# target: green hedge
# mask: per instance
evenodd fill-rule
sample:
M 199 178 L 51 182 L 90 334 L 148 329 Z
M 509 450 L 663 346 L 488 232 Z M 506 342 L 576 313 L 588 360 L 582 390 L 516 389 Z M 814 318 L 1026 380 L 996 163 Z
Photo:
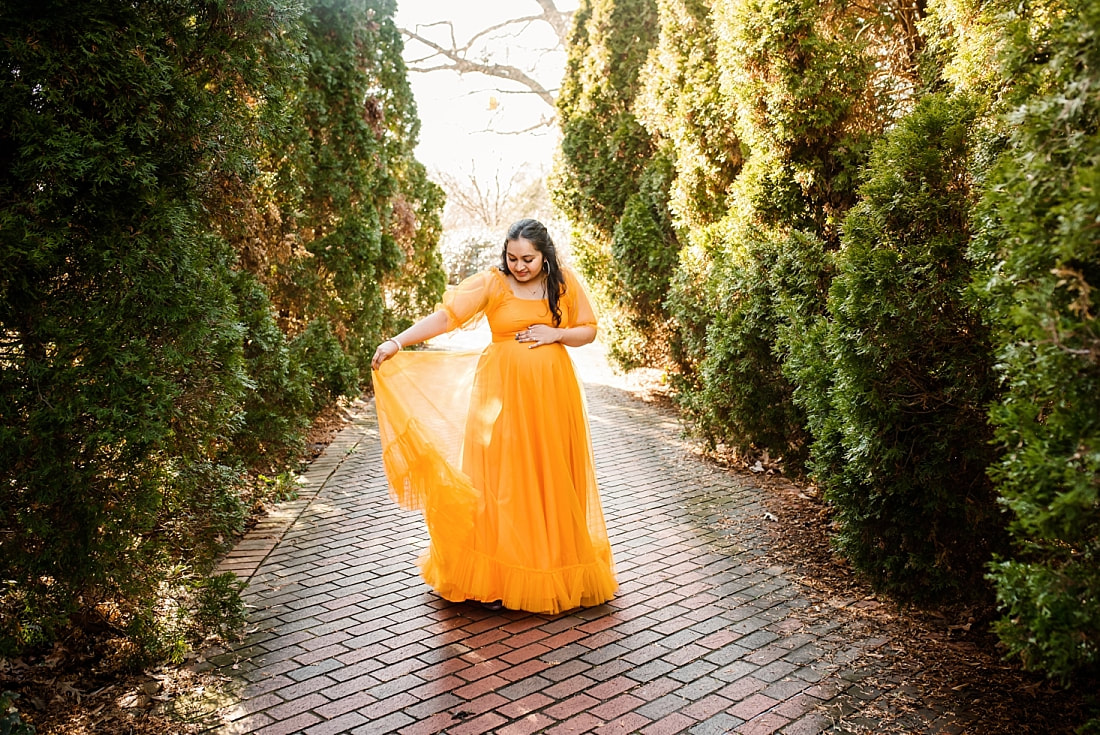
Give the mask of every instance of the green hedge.
M 782 367 L 799 340 L 785 341 L 824 309 L 829 279 L 824 254 L 838 246 L 838 218 L 855 200 L 855 174 L 866 155 L 869 134 L 853 121 L 858 112 L 856 90 L 866 84 L 869 71 L 856 28 L 829 4 L 805 2 L 784 5 L 748 3 L 719 6 L 712 15 L 719 44 L 716 53 L 721 92 L 728 110 L 736 112 L 736 128 L 745 156 L 736 180 L 728 187 L 728 213 L 683 254 L 668 302 L 679 333 L 680 369 L 678 398 L 698 432 L 713 442 L 735 447 L 747 454 L 766 451 L 774 458 L 782 457 L 790 474 L 802 474 L 810 440 L 804 409 L 793 400 L 797 386 Z
M 1029 666 L 1067 680 L 1081 673 L 1100 670 L 1100 244 L 1100 63 L 1100 8 L 1095 3 L 1070 2 L 1063 13 L 1017 29 L 1014 50 L 1019 64 L 1012 70 L 1020 85 L 1019 106 L 1012 117 L 1010 146 L 992 178 L 980 212 L 986 227 L 978 251 L 989 270 L 979 282 L 987 296 L 996 326 L 998 368 L 1006 386 L 1003 399 L 993 406 L 992 419 L 1003 456 L 991 472 L 1010 515 L 1013 553 L 1002 557 L 990 567 L 1002 616 L 995 629 L 1010 650 Z
M 101 602 L 122 600 L 134 611 L 155 595 L 164 575 L 164 557 L 200 552 L 241 525 L 240 464 L 227 448 L 248 383 L 232 281 L 233 251 L 206 231 L 199 201 L 210 165 L 220 165 L 219 132 L 238 124 L 234 109 L 204 82 L 246 64 L 258 40 L 274 30 L 263 17 L 218 13 L 204 5 L 83 3 L 8 4 L 0 22 L 6 79 L 0 101 L 4 124 L 0 156 L 0 273 L 0 331 L 4 338 L 0 382 L 0 483 L 5 489 L 0 521 L 0 555 L 5 561 L 0 617 L 2 649 L 49 640 L 74 611 L 93 616 Z
M 721 442 L 749 453 L 766 449 L 773 458 L 791 460 L 791 467 L 799 467 L 806 443 L 803 412 L 792 401 L 793 386 L 783 374 L 775 345 L 783 324 L 774 277 L 784 244 L 769 239 L 760 232 L 748 232 L 737 257 L 724 257 L 716 262 L 710 271 L 704 298 L 714 306 L 706 327 L 705 354 L 696 367 L 697 385 L 681 384 L 679 401 L 698 430 L 713 443 Z
M 663 291 L 679 248 L 666 205 L 672 176 L 671 163 L 635 115 L 634 106 L 643 84 L 640 72 L 657 37 L 657 9 L 655 0 L 582 0 L 575 14 L 569 45 L 566 71 L 557 105 L 562 129 L 561 150 L 551 182 L 551 197 L 574 224 L 573 248 L 577 264 L 591 286 L 600 305 L 611 356 L 623 367 L 661 363 L 668 335 Z
M 1010 652 L 1036 668 L 1065 679 L 1096 668 L 1100 650 L 1100 404 L 1099 288 L 1100 156 L 1100 6 L 1080 0 L 943 2 L 858 8 L 846 3 L 689 0 L 588 0 L 580 5 L 562 92 L 564 173 L 555 194 L 577 226 L 582 263 L 610 301 L 643 313 L 667 282 L 662 321 L 675 332 L 665 345 L 682 405 L 694 429 L 713 442 L 783 456 L 792 475 L 808 467 L 837 511 L 839 547 L 879 586 L 905 599 L 987 595 L 991 579 L 1004 616 L 996 627 Z M 655 344 L 626 329 L 618 355 L 636 354 Z M 637 21 L 651 22 L 655 4 L 658 24 L 656 40 Z M 663 184 L 647 189 L 642 182 L 660 171 Z M 681 245 L 673 271 L 666 274 L 674 243 Z
M 908 597 L 933 598 L 980 590 L 983 564 L 1000 544 L 1002 522 L 985 469 L 993 457 L 985 408 L 995 395 L 989 334 L 966 296 L 973 269 L 966 256 L 970 235 L 969 216 L 974 199 L 970 149 L 976 104 L 935 94 L 926 98 L 876 145 L 861 191 L 862 201 L 848 213 L 828 302 L 830 322 L 818 369 L 828 376 L 830 401 L 809 406 L 828 415 L 815 415 L 814 475 L 837 510 L 839 545 L 846 555 L 880 587 Z
M 312 414 L 339 396 L 355 392 L 368 363 L 370 348 L 387 327 L 412 315 L 387 309 L 382 289 L 400 291 L 400 304 L 419 308 L 443 289 L 435 246 L 441 197 L 412 157 L 417 125 L 390 2 L 314 3 L 307 8 L 281 0 L 120 4 L 103 0 L 16 2 L 0 4 L 0 385 L 0 655 L 54 640 L 69 625 L 112 628 L 131 637 L 147 655 L 176 657 L 196 630 L 216 630 L 240 612 L 237 586 L 227 577 L 206 577 L 217 554 L 242 526 L 254 494 L 247 482 L 249 469 L 278 474 L 293 457 Z

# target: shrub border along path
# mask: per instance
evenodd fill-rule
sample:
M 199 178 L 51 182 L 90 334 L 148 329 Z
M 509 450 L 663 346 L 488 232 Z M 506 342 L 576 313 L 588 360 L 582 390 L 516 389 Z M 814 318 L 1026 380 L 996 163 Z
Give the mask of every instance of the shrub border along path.
M 433 595 L 416 574 L 415 559 L 427 541 L 420 515 L 399 509 L 388 499 L 372 405 L 360 412 L 307 471 L 299 500 L 284 504 L 250 532 L 222 564 L 248 580 L 249 635 L 237 648 L 209 652 L 206 664 L 231 681 L 232 702 L 221 709 L 215 733 L 450 733 L 741 733 L 753 735 L 883 731 L 946 733 L 975 732 L 947 698 L 932 700 L 889 672 L 893 643 L 876 625 L 854 624 L 848 610 L 864 602 L 846 597 L 823 599 L 798 583 L 795 574 L 771 562 L 764 495 L 752 477 L 726 472 L 695 457 L 672 412 L 637 400 L 608 369 L 598 346 L 573 352 L 586 384 L 599 480 L 620 584 L 619 596 L 604 606 L 551 617 L 448 603 Z

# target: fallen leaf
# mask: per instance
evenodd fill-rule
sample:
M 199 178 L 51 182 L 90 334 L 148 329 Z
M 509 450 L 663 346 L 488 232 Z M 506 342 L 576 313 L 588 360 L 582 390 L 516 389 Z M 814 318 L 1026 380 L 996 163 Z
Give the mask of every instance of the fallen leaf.
M 84 692 L 74 687 L 72 681 L 61 681 L 56 683 L 56 688 L 64 695 L 70 696 L 79 702 Z

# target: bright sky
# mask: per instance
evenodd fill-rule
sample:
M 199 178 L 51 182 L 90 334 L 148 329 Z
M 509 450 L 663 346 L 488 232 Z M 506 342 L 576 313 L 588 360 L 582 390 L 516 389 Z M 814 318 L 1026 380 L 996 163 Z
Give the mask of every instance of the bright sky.
M 553 110 L 535 94 L 523 93 L 520 85 L 477 74 L 460 75 L 447 70 L 409 74 L 422 125 L 417 157 L 432 171 L 491 174 L 498 170 L 510 172 L 528 163 L 548 168 L 559 138 L 555 127 L 514 135 L 501 133 L 528 129 Z M 444 46 L 450 45 L 447 26 L 424 27 L 442 21 L 451 21 L 459 46 L 478 31 L 512 18 L 538 14 L 542 11 L 534 0 L 489 1 L 485 0 L 398 0 L 396 25 L 416 31 Z M 492 40 L 485 49 L 493 61 L 533 69 L 530 74 L 550 89 L 557 89 L 564 67 L 564 51 L 540 56 L 532 49 L 549 48 L 554 42 L 553 32 L 543 23 L 530 24 L 519 37 Z M 405 57 L 408 62 L 426 53 L 424 46 L 407 40 Z M 576 0 L 559 0 L 558 7 L 564 10 L 576 9 Z

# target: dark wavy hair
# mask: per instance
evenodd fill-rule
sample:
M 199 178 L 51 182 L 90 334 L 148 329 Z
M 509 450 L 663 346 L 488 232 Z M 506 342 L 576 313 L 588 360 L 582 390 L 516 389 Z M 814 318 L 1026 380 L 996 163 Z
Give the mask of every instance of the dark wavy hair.
M 510 226 L 502 249 L 500 270 L 507 275 L 511 272 L 507 261 L 507 249 L 508 243 L 522 238 L 528 240 L 543 257 L 543 268 L 546 273 L 546 290 L 548 303 L 555 327 L 560 326 L 562 317 L 559 302 L 566 289 L 565 280 L 558 259 L 555 246 L 545 226 L 536 220 L 528 218 L 517 221 Z

